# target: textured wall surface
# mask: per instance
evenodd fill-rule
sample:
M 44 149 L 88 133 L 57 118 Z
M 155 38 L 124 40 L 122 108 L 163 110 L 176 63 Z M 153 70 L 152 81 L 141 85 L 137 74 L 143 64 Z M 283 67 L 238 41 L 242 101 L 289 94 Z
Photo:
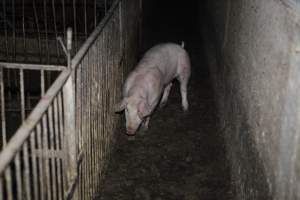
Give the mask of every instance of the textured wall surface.
M 267 1 L 255 0 L 230 0 L 222 1 L 214 0 L 206 2 L 206 9 L 202 10 L 203 15 L 201 18 L 202 22 L 209 22 L 207 26 L 203 26 L 202 31 L 207 50 L 207 55 L 215 87 L 215 91 L 219 108 L 220 127 L 226 139 L 228 157 L 231 162 L 232 179 L 236 189 L 237 199 L 300 199 L 300 193 L 300 79 L 300 44 L 299 1 L 289 1 L 271 0 Z

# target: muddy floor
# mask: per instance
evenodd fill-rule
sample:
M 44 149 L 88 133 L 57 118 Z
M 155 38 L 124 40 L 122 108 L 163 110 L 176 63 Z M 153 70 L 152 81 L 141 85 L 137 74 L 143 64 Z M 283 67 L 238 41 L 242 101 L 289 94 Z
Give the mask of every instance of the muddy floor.
M 157 110 L 151 120 L 149 131 L 143 134 L 139 133 L 134 137 L 129 137 L 125 135 L 124 125 L 118 136 L 108 169 L 101 195 L 96 199 L 103 200 L 190 200 L 232 199 L 230 189 L 229 170 L 225 158 L 225 153 L 224 146 L 221 134 L 217 131 L 216 124 L 216 109 L 214 103 L 213 95 L 208 72 L 199 55 L 201 50 L 196 48 L 191 45 L 187 44 L 187 48 L 190 54 L 193 66 L 192 74 L 188 90 L 188 94 L 190 107 L 188 113 L 183 113 L 181 106 L 181 101 L 178 84 L 173 85 L 167 105 L 165 108 Z

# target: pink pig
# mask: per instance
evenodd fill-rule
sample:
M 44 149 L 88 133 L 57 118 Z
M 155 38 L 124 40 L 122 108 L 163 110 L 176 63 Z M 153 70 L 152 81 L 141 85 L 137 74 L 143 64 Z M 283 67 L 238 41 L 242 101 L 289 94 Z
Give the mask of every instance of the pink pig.
M 160 101 L 160 106 L 162 107 L 166 104 L 172 84 L 172 79 L 177 79 L 180 83 L 180 89 L 182 101 L 182 106 L 184 111 L 188 110 L 187 90 L 187 86 L 191 72 L 190 67 L 190 60 L 188 54 L 184 48 L 184 43 L 180 46 L 173 43 L 165 43 L 154 46 L 146 52 L 144 56 L 137 65 L 135 69 L 130 73 L 125 82 L 123 89 L 123 98 L 115 107 L 115 112 L 120 112 L 125 110 L 127 135 L 134 135 L 141 124 L 145 130 L 147 130 L 151 114 Z

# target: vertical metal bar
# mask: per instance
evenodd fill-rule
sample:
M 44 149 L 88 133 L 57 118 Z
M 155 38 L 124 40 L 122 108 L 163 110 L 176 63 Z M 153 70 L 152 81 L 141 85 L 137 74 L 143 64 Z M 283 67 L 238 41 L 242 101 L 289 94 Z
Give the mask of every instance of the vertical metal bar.
M 48 164 L 49 159 L 43 154 L 49 149 L 48 140 L 47 121 L 46 115 L 45 114 L 42 118 L 41 127 L 42 125 L 42 131 L 40 131 L 41 140 L 42 148 L 40 148 L 42 155 L 39 156 L 41 156 L 39 162 L 41 162 L 43 167 L 43 173 L 41 177 L 43 177 L 43 183 L 44 183 L 42 187 L 43 188 L 42 197 L 47 199 L 51 199 L 50 192 L 50 188 L 49 169 L 49 162 Z M 43 70 L 41 70 L 41 90 L 42 98 L 45 94 L 45 71 Z M 45 195 L 48 194 L 47 196 Z
M 41 96 L 44 96 L 45 92 L 45 77 L 44 70 L 41 70 L 41 80 L 40 78 L 41 82 Z
M 65 84 L 63 89 L 64 117 L 64 133 L 65 141 L 64 139 L 65 160 L 66 164 L 65 165 L 67 168 L 66 172 L 67 178 L 67 182 L 68 188 L 72 185 L 75 180 L 76 174 L 77 165 L 76 160 L 77 156 L 76 145 L 76 141 L 75 118 L 74 91 L 73 93 L 72 77 L 70 77 Z
M 90 93 L 91 81 L 90 73 L 89 58 L 89 54 L 87 54 L 86 57 L 86 63 L 85 63 L 87 70 L 87 106 L 88 104 L 87 111 L 87 150 L 89 155 L 90 155 L 92 150 L 91 149 L 92 147 L 91 142 L 92 144 L 91 131 L 91 97 Z M 90 177 L 92 177 L 88 179 L 88 184 L 91 185 L 93 180 L 91 166 L 91 156 L 88 156 L 87 163 L 88 163 L 87 168 L 88 166 L 88 176 Z M 93 188 L 91 186 L 89 189 L 89 194 L 91 194 Z M 90 198 L 90 195 L 89 196 Z
M 143 14 L 143 3 L 142 5 L 143 0 L 139 0 L 139 14 L 138 18 L 139 26 L 138 24 L 139 28 L 138 26 L 139 34 L 139 49 L 141 48 L 142 44 L 142 37 L 143 33 L 142 35 L 143 30 L 142 29 L 143 17 L 142 12 Z
M 121 56 L 123 53 L 122 54 L 123 49 L 123 44 L 124 46 L 123 41 L 123 28 L 122 13 L 122 1 L 120 1 L 119 6 L 119 23 L 120 39 L 120 44 Z M 121 57 L 120 59 L 122 59 Z
M 22 0 L 22 23 L 23 39 L 23 52 L 25 56 L 24 55 L 24 60 L 27 61 L 27 55 L 26 44 L 26 40 L 25 25 L 25 5 L 24 0 Z
M 47 188 L 46 192 L 47 196 L 47 199 L 51 199 L 51 186 L 50 179 L 49 174 L 50 176 L 49 161 L 50 160 L 45 154 L 47 150 L 48 152 L 49 148 L 49 142 L 48 138 L 49 136 L 48 129 L 47 116 L 45 113 L 44 116 L 42 118 L 42 143 L 43 147 L 42 152 L 42 161 L 44 164 L 45 170 L 45 174 L 46 184 L 45 188 Z M 42 96 L 44 96 L 45 88 L 42 88 Z
M 66 164 L 64 165 L 68 168 L 66 171 L 67 185 L 67 189 L 73 185 L 77 174 L 77 143 L 76 138 L 75 115 L 75 99 L 74 94 L 75 96 L 74 89 L 74 74 L 72 74 L 66 82 L 63 88 L 63 95 L 64 117 L 64 135 L 65 139 L 64 142 L 65 160 Z M 71 68 L 71 60 L 72 38 L 72 30 L 68 27 L 67 34 L 67 40 L 68 62 L 68 68 Z M 73 195 L 73 199 L 78 199 L 76 190 Z
M 31 198 L 30 181 L 30 170 L 29 161 L 28 146 L 28 142 L 26 141 L 23 146 L 23 152 L 24 168 L 25 168 L 24 171 L 24 177 L 25 183 L 24 181 L 25 187 L 25 193 L 26 199 L 33 199 Z M 33 134 L 32 132 L 31 134 Z
M 55 37 L 58 38 L 58 35 L 56 21 L 56 13 L 54 0 L 52 0 L 52 4 L 53 18 L 54 25 Z M 60 53 L 58 45 L 58 40 L 56 40 L 56 45 L 57 59 L 57 63 L 59 63 Z
M 18 183 L 16 183 L 17 199 L 21 200 L 22 198 L 23 189 L 22 184 L 21 174 L 20 157 L 20 152 L 18 152 L 15 157 L 14 161 L 16 169 L 15 168 L 16 178 L 16 182 Z
M 92 159 L 93 153 L 93 137 L 92 126 L 93 122 L 92 115 L 92 98 L 91 89 L 93 85 L 92 75 L 92 64 L 90 61 L 92 60 L 90 55 L 92 50 L 92 47 L 90 47 L 88 52 L 86 56 L 87 56 L 87 66 L 86 66 L 88 69 L 88 96 L 89 100 L 88 105 L 89 105 L 88 114 L 89 119 L 88 120 L 88 131 L 89 141 L 88 145 L 89 151 L 89 159 L 90 185 L 93 187 L 90 187 L 90 194 L 92 194 L 94 193 L 94 189 L 93 185 L 94 185 L 93 166 L 93 161 L 92 163 L 93 157 Z
M 94 0 L 94 28 L 96 28 L 97 24 L 97 4 L 96 0 Z
M 14 161 L 16 166 L 16 170 L 17 186 L 17 193 L 18 199 L 22 199 L 22 192 L 23 194 L 22 187 L 21 171 L 20 162 L 20 153 L 17 153 L 17 154 Z M 25 105 L 24 88 L 24 74 L 23 69 L 20 69 L 20 87 L 21 105 L 21 116 L 23 122 L 25 118 Z
M 51 151 L 55 151 L 54 143 L 55 143 L 54 129 L 53 118 L 53 104 L 49 106 L 48 111 L 48 120 L 49 136 L 49 150 Z M 51 183 L 52 191 L 51 189 L 52 197 L 53 199 L 57 199 L 56 183 L 55 179 L 56 175 L 55 164 L 55 157 L 49 156 L 50 167 L 51 175 L 50 180 L 52 184 Z M 50 194 L 50 191 L 49 192 Z
M 58 115 L 59 110 L 58 109 L 58 103 L 59 97 L 57 96 L 54 100 L 53 107 L 54 105 L 54 124 L 55 142 L 55 147 L 56 151 L 60 151 L 61 150 L 59 146 L 59 135 L 63 133 L 59 131 L 59 123 L 60 123 Z M 59 168 L 59 160 L 62 158 L 56 158 L 55 160 L 56 166 L 56 170 L 57 174 L 55 184 L 57 180 L 57 195 L 58 195 L 57 199 L 62 199 L 61 192 L 62 194 L 60 178 L 62 175 L 62 174 Z
M 63 115 L 62 100 L 62 96 L 61 91 L 58 95 L 58 108 L 59 126 L 59 133 L 60 133 L 58 137 L 59 137 L 59 149 L 62 149 L 62 145 L 64 141 L 63 141 L 64 127 L 63 120 L 64 122 Z M 59 188 L 59 195 L 60 193 L 59 199 L 63 199 L 64 193 L 64 184 L 63 175 L 64 171 L 62 163 L 60 158 L 58 165 L 59 171 L 60 176 L 58 178 L 58 182 L 60 187 Z
M 64 0 L 62 0 L 62 11 L 63 21 L 63 25 L 64 39 L 66 39 L 66 26 L 65 11 L 65 4 Z
M 84 0 L 84 19 L 85 25 L 84 23 L 85 29 L 85 38 L 89 37 L 88 36 L 87 33 L 88 35 L 87 30 L 87 4 L 86 6 L 87 2 L 86 1 L 88 0 Z
M 48 19 L 47 12 L 47 0 L 44 0 L 43 3 L 44 15 L 44 19 L 45 35 L 46 50 L 47 55 L 46 56 L 47 60 L 46 61 L 48 65 L 50 61 L 49 45 L 48 36 L 48 26 L 47 17 Z
M 3 183 L 3 176 L 0 176 L 0 200 L 4 200 L 4 196 Z
M 43 159 L 40 154 L 37 154 L 38 161 L 37 159 L 39 171 L 39 183 L 40 191 L 39 189 L 40 195 L 40 199 L 42 200 L 46 198 L 45 195 L 45 191 L 48 191 L 44 189 L 46 188 L 45 183 L 46 182 L 45 177 L 45 162 L 44 164 Z M 40 152 L 41 151 L 45 148 L 43 145 L 42 139 L 43 140 L 42 136 L 41 123 L 37 124 L 36 135 L 37 133 L 37 148 Z
M 40 62 L 42 62 L 42 56 L 41 41 L 41 36 L 40 32 L 39 21 L 36 7 L 36 3 L 35 0 L 33 0 L 33 7 L 35 20 L 38 36 L 38 44 L 39 52 Z
M 11 168 L 9 167 L 5 170 L 4 175 L 5 173 L 5 179 L 7 194 L 7 200 L 13 200 L 13 196 L 12 181 L 12 177 Z
M 78 32 L 77 34 L 77 24 L 76 17 L 77 13 L 76 12 L 76 0 L 73 0 L 73 12 L 74 26 L 74 31 L 75 45 L 74 44 L 75 48 L 75 51 L 77 51 L 77 44 L 78 46 L 77 36 Z
M 12 36 L 13 42 L 13 61 L 16 61 L 16 33 L 15 18 L 15 14 L 16 16 L 15 9 L 15 0 L 12 0 L 12 12 L 13 28 Z
M 19 70 L 20 76 L 20 88 L 21 104 L 21 115 L 22 123 L 25 119 L 25 96 L 24 92 L 25 94 L 24 89 L 24 73 L 23 69 L 21 69 Z
M 80 66 L 82 73 L 81 72 L 82 81 L 80 85 L 81 85 L 82 89 L 81 88 L 82 102 L 82 108 L 81 127 L 81 142 L 82 150 L 87 156 L 86 145 L 86 133 L 86 124 L 86 109 L 87 105 L 86 98 L 87 98 L 86 93 L 86 69 L 84 63 L 84 59 L 83 59 Z M 87 182 L 86 181 L 86 170 L 87 162 L 87 158 L 85 155 L 84 160 L 82 167 L 83 175 L 82 185 L 83 185 L 81 193 L 82 194 L 85 196 L 83 198 L 84 200 L 88 191 L 86 189 Z
M 46 187 L 44 187 L 48 189 L 46 191 L 47 197 L 47 199 L 51 199 L 51 195 L 52 197 L 50 190 L 51 192 L 50 174 L 49 164 L 50 160 L 45 154 L 49 149 L 49 143 L 48 139 L 49 135 L 47 119 L 47 115 L 45 113 L 44 116 L 42 118 L 42 129 L 43 127 L 42 134 L 42 138 L 43 138 L 42 142 L 43 146 L 42 154 L 43 160 L 42 158 L 44 165 L 45 169 Z
M 3 67 L 0 67 L 0 86 L 1 92 L 0 90 L 1 94 L 1 115 L 2 131 L 2 143 L 3 147 L 2 147 L 3 149 L 6 145 L 7 141 L 6 124 L 5 106 L 4 87 L 4 82 L 3 77 L 4 79 L 3 72 Z
M 34 185 L 33 187 L 34 199 L 39 199 L 38 188 L 39 188 L 38 179 L 37 161 L 37 157 L 35 153 L 34 152 L 38 146 L 38 148 L 39 148 L 41 144 L 36 145 L 36 137 L 39 138 L 39 136 L 37 130 L 35 130 L 31 133 L 30 137 L 30 141 L 31 157 L 32 168 L 33 184 Z M 39 183 L 42 184 L 42 182 Z M 40 173 L 41 174 L 41 170 Z M 41 177 L 43 176 L 39 176 Z
M 6 61 L 10 60 L 9 59 L 9 55 L 8 40 L 8 36 L 7 25 L 6 10 L 7 6 L 6 8 L 6 0 L 2 0 L 3 6 L 3 12 L 4 26 L 5 42 L 6 52 L 6 56 L 7 60 Z
M 85 133 L 89 133 L 87 131 L 87 105 L 87 89 L 86 91 L 87 86 L 86 81 L 87 83 L 87 69 L 85 63 L 85 59 L 83 59 L 81 63 L 82 74 L 83 80 L 82 84 L 83 102 L 82 101 L 83 108 L 82 115 L 83 113 L 82 130 L 82 146 L 84 153 L 87 155 L 88 154 L 87 149 L 87 134 L 83 134 Z M 89 157 L 85 156 L 84 162 L 82 167 L 83 169 L 83 189 L 84 199 L 88 198 L 87 197 L 88 192 L 89 192 L 87 188 L 88 188 L 87 176 L 88 162 L 88 158 Z

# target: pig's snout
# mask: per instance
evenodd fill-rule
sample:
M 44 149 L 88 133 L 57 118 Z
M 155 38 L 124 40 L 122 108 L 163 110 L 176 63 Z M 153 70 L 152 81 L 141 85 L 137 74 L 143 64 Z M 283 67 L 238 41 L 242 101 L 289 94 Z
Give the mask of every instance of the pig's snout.
M 131 127 L 127 127 L 126 130 L 127 135 L 135 135 L 136 131 L 137 130 Z

